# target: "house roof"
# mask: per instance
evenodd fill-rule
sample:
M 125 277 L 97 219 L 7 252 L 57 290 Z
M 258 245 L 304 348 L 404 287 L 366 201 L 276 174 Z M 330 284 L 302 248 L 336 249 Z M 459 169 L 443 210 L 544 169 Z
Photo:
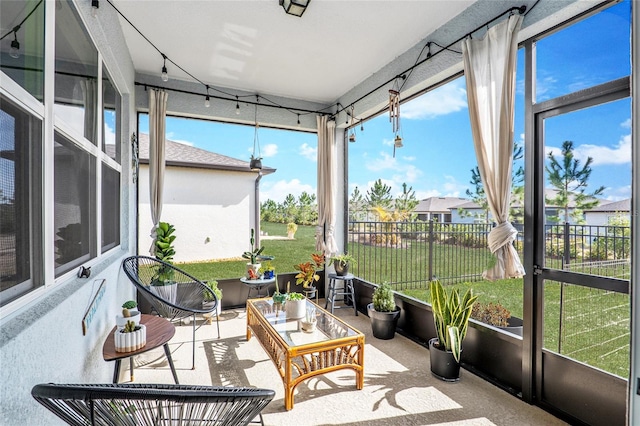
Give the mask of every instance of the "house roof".
M 585 212 L 585 213 L 594 212 L 629 212 L 631 207 L 631 198 L 622 200 L 601 204 L 596 207 Z
M 167 139 L 165 146 L 165 161 L 167 166 L 176 166 L 208 169 L 227 170 L 256 173 L 249 168 L 249 162 L 231 157 L 219 154 L 177 142 Z M 139 136 L 139 161 L 144 164 L 149 164 L 149 135 L 142 133 Z M 276 169 L 268 167 L 263 167 L 262 171 L 263 175 L 274 173 Z
M 426 199 L 421 200 L 418 205 L 414 211 L 416 213 L 450 213 L 451 209 L 455 208 L 462 204 L 467 203 L 469 200 L 463 198 L 453 197 L 431 197 Z

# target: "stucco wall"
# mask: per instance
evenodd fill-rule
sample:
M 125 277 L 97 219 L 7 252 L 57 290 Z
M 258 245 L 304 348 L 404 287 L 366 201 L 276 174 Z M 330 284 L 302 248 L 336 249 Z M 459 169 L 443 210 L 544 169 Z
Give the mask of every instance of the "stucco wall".
M 168 222 L 174 225 L 176 229 L 175 236 L 176 262 L 182 262 L 232 258 L 238 257 L 249 248 L 249 231 L 254 225 L 254 193 L 256 174 L 239 172 L 168 166 L 165 172 L 161 221 Z M 148 165 L 140 165 L 139 194 L 139 253 L 147 256 L 151 243 L 150 231 L 152 226 L 149 199 L 149 178 Z
M 75 4 L 93 39 L 104 59 L 114 83 L 123 95 L 123 110 L 121 134 L 123 159 L 122 166 L 121 246 L 84 265 L 91 266 L 92 273 L 89 279 L 77 279 L 75 270 L 54 280 L 50 271 L 45 286 L 2 308 L 0 319 L 0 424 L 5 426 L 44 425 L 64 424 L 58 418 L 31 398 L 30 390 L 34 385 L 42 382 L 81 383 L 111 382 L 114 365 L 102 359 L 102 346 L 107 335 L 115 323 L 115 317 L 123 302 L 135 297 L 134 289 L 122 272 L 120 266 L 123 257 L 131 253 L 136 241 L 130 238 L 135 234 L 135 196 L 131 173 L 129 139 L 136 126 L 134 90 L 134 70 L 116 13 L 111 7 L 101 7 L 97 17 L 92 17 L 90 2 L 75 0 Z M 97 307 L 86 336 L 82 334 L 82 318 L 98 288 L 100 279 L 106 280 L 104 295 Z M 47 35 L 53 33 L 53 20 L 47 17 Z M 52 214 L 52 209 L 47 209 L 47 215 Z M 47 7 L 47 11 L 55 10 Z

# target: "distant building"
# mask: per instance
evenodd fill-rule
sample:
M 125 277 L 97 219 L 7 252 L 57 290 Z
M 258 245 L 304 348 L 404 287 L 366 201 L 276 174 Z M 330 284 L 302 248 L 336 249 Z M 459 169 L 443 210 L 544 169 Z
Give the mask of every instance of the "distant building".
M 176 229 L 175 236 L 176 262 L 236 258 L 249 248 L 249 234 L 247 230 L 251 228 L 259 229 L 259 224 L 255 225 L 256 193 L 256 181 L 258 173 L 250 170 L 248 162 L 172 141 L 166 140 L 165 160 L 166 164 L 161 221 L 172 223 Z M 138 188 L 139 198 L 138 253 L 148 255 L 152 240 L 150 234 L 152 228 L 149 188 L 149 139 L 147 134 L 139 134 L 139 151 L 140 167 Z M 274 173 L 276 169 L 263 167 L 262 175 Z
M 458 206 L 470 202 L 467 199 L 455 197 L 432 197 L 421 200 L 413 212 L 418 215 L 418 219 L 425 221 L 434 220 L 441 223 L 448 223 L 452 222 L 452 214 Z M 462 222 L 457 220 L 453 222 L 461 223 Z M 474 222 L 472 218 L 470 222 Z
M 631 199 L 630 198 L 619 201 L 603 203 L 594 208 L 584 212 L 587 225 L 608 225 L 609 219 L 621 214 L 628 216 L 630 215 Z

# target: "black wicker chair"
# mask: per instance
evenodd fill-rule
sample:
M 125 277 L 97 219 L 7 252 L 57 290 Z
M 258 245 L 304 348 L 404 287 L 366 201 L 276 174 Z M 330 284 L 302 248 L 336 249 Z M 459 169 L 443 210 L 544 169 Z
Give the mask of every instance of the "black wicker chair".
M 149 384 L 37 384 L 31 391 L 33 397 L 40 403 L 70 425 L 86 426 L 91 425 L 125 425 L 129 426 L 150 425 L 158 426 L 169 425 L 195 426 L 220 425 L 247 425 L 259 416 L 259 422 L 263 424 L 261 412 L 275 396 L 274 390 L 253 388 Z
M 124 271 L 143 297 L 151 304 L 152 308 L 158 315 L 173 321 L 191 317 L 193 326 L 193 342 L 192 369 L 195 369 L 195 339 L 196 327 L 196 315 L 217 312 L 217 306 L 220 302 L 210 288 L 193 276 L 172 265 L 152 257 L 144 256 L 134 256 L 126 258 L 123 262 Z M 173 286 L 156 286 L 160 273 L 171 277 L 177 284 Z M 205 309 L 202 303 L 206 293 L 216 302 L 211 306 Z M 219 318 L 216 313 L 216 321 L 218 336 L 220 338 Z M 172 294 L 164 289 L 172 288 Z

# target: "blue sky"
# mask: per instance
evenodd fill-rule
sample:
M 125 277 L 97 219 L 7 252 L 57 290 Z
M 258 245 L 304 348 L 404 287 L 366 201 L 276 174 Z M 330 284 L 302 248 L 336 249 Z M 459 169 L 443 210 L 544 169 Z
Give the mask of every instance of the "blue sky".
M 469 122 L 464 78 L 459 78 L 401 106 L 401 131 L 404 147 L 399 149 L 393 158 L 393 134 L 387 113 L 365 122 L 363 131 L 356 127 L 356 143 L 349 143 L 349 193 L 357 185 L 363 195 L 378 178 L 391 186 L 393 195 L 400 193 L 405 182 L 412 187 L 419 199 L 435 196 L 465 196 L 465 190 L 470 187 L 470 170 L 476 165 Z M 536 97 L 539 102 L 630 74 L 629 45 L 630 1 L 625 1 L 578 24 L 550 36 L 537 43 L 537 82 Z M 575 148 L 575 156 L 584 163 L 589 156 L 593 158 L 590 188 L 605 185 L 604 199 L 617 200 L 630 197 L 631 168 L 630 129 L 631 117 L 630 99 L 618 101 L 547 120 L 545 125 L 546 151 L 558 152 L 563 140 L 573 140 Z M 280 203 L 290 193 L 297 197 L 303 191 L 315 194 L 317 141 L 316 134 L 261 128 L 259 134 L 263 164 L 277 169 L 276 173 L 264 177 L 261 182 L 261 200 L 272 199 Z M 255 127 L 167 117 L 167 138 L 211 151 L 248 161 L 252 151 Z M 515 131 L 514 139 L 522 142 L 524 132 L 523 51 L 518 58 Z M 140 132 L 149 132 L 146 116 L 141 117 Z

